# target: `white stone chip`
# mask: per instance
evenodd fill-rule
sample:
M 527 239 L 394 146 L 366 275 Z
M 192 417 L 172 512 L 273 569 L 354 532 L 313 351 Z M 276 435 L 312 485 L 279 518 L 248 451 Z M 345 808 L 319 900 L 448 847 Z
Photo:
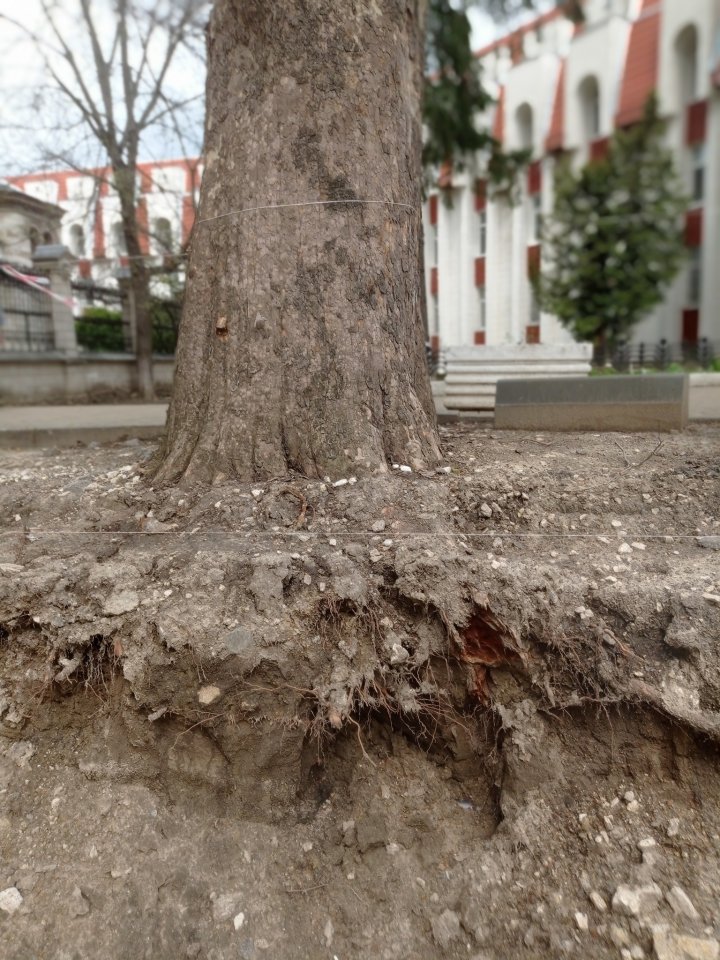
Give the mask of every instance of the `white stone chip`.
M 670 889 L 666 895 L 666 899 L 675 913 L 686 917 L 691 920 L 698 919 L 699 915 L 691 900 L 685 892 L 680 886 L 676 885 Z
M 13 914 L 19 909 L 23 902 L 23 898 L 19 890 L 15 887 L 10 887 L 0 891 L 0 909 L 8 914 Z
M 210 705 L 221 697 L 221 690 L 216 686 L 212 685 L 208 685 L 200 688 L 198 692 L 198 700 L 201 705 Z

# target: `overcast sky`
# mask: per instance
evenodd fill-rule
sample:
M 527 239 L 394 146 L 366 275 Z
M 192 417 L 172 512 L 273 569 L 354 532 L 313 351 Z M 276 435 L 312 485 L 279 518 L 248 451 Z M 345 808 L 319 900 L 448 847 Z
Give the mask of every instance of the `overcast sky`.
M 57 147 L 64 138 L 63 147 L 74 150 L 80 163 L 100 163 L 104 159 L 97 150 L 81 144 L 79 135 L 66 130 L 48 130 L 59 113 L 47 104 L 47 98 L 33 98 L 33 93 L 42 89 L 43 69 L 30 41 L 20 31 L 0 22 L 0 177 L 42 168 L 41 152 L 44 146 Z M 202 67 L 195 59 L 187 55 L 179 57 L 167 80 L 175 94 L 189 97 L 202 92 L 204 80 Z M 32 31 L 47 31 L 39 0 L 0 0 L 0 13 L 19 20 Z M 507 25 L 499 26 L 488 16 L 476 10 L 472 12 L 473 44 L 477 47 L 483 46 L 507 30 Z M 157 133 L 144 144 L 144 159 L 159 159 L 177 155 L 181 152 L 176 141 L 167 133 Z M 77 0 L 54 0 L 61 13 L 63 27 L 71 37 L 81 35 L 74 25 L 73 11 L 78 9 Z M 106 36 L 111 37 L 111 0 L 94 0 L 93 9 L 100 24 L 107 23 Z M 194 134 L 187 151 L 193 153 L 199 143 L 201 116 L 196 110 L 192 125 Z M 82 45 L 76 43 L 74 50 L 79 59 L 83 54 Z M 162 54 L 158 47 L 156 57 Z

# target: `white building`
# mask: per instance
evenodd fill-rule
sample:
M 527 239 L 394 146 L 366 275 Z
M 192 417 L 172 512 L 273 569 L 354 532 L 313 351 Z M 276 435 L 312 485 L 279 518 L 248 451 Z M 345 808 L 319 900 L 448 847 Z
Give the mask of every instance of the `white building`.
M 515 205 L 478 194 L 475 174 L 442 172 L 443 188 L 452 190 L 452 204 L 445 203 L 441 191 L 431 193 L 425 208 L 425 226 L 429 331 L 434 348 L 531 343 L 570 343 L 571 336 L 554 317 L 538 311 L 528 274 L 542 265 L 538 216 L 552 210 L 553 169 L 559 152 L 568 153 L 580 164 L 603 153 L 613 130 L 636 122 L 651 91 L 657 90 L 662 115 L 669 120 L 668 141 L 693 202 L 687 213 L 686 236 L 691 256 L 661 305 L 634 329 L 634 342 L 693 342 L 704 336 L 720 348 L 720 2 L 716 0 L 586 0 L 586 22 L 577 28 L 556 9 L 478 52 L 486 81 L 498 100 L 484 121 L 507 149 L 531 148 L 533 160 L 522 181 L 520 202 Z
M 119 199 L 112 185 L 112 174 L 107 168 L 87 171 L 66 170 L 31 174 L 8 178 L 13 186 L 38 200 L 57 205 L 64 210 L 60 240 L 78 260 L 75 278 L 99 285 L 113 284 L 129 265 L 124 241 Z M 188 240 L 194 219 L 203 164 L 196 157 L 139 164 L 137 190 L 138 201 L 136 211 L 140 233 L 141 254 L 151 262 L 161 262 L 166 254 L 178 254 Z

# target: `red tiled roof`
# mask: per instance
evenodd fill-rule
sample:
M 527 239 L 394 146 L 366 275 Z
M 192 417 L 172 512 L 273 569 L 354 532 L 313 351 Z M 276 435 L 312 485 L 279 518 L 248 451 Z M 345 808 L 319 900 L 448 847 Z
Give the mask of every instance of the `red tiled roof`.
M 655 0 L 642 0 L 642 6 L 640 15 L 631 28 L 620 95 L 619 107 L 616 117 L 617 126 L 624 127 L 641 119 L 646 101 L 656 86 L 658 69 L 660 22 L 660 4 Z
M 504 123 L 505 101 L 505 89 L 503 85 L 500 89 L 493 122 L 492 133 L 493 137 L 502 144 L 504 137 Z
M 566 63 L 564 59 L 560 65 L 557 82 L 550 126 L 545 145 L 546 151 L 551 152 L 562 150 L 564 145 L 564 116 Z
M 547 23 L 564 15 L 562 8 L 558 7 L 554 7 L 553 9 L 537 17 L 508 34 L 496 40 L 475 52 L 476 57 L 481 58 L 506 46 L 511 48 L 515 47 L 525 34 L 533 31 Z

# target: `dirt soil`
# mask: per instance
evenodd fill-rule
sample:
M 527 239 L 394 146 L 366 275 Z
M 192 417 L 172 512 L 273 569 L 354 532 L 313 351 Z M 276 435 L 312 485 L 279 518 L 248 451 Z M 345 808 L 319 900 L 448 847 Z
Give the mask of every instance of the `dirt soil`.
M 691 426 L 684 435 L 524 435 L 462 425 L 442 428 L 445 470 L 421 474 L 399 467 L 374 478 L 275 478 L 250 488 L 219 476 L 212 489 L 152 489 L 145 473 L 153 445 L 134 442 L 69 450 L 4 452 L 0 473 L 0 939 L 2 960 L 301 958 L 476 958 L 642 958 L 704 960 L 720 954 L 720 425 Z

